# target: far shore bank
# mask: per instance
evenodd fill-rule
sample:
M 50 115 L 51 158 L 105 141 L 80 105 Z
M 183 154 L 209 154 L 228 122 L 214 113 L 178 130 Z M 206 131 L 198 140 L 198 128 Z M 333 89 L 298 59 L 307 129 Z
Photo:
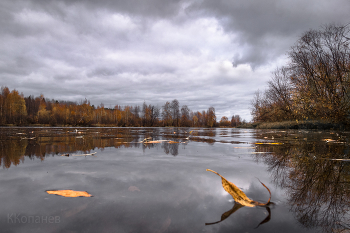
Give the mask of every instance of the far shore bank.
M 259 122 L 249 123 L 243 124 L 237 127 L 224 127 L 220 126 L 211 128 L 239 128 L 262 129 L 302 129 L 325 130 L 350 130 L 350 124 L 330 122 L 324 121 L 311 120 L 309 121 L 294 121 L 272 122 Z M 21 125 L 9 124 L 0 125 L 0 127 L 78 127 L 76 128 L 83 127 L 121 127 L 111 124 L 94 124 L 83 126 L 85 125 L 61 125 L 39 124 L 25 124 Z M 188 127 L 184 127 L 166 126 L 166 128 L 190 128 Z M 122 126 L 125 127 L 143 127 L 141 126 Z M 189 127 L 192 128 L 206 128 L 204 127 Z M 163 127 L 161 126 L 155 126 L 158 127 Z
M 209 127 L 201 127 L 181 126 L 119 126 L 111 124 L 101 124 L 81 125 L 60 125 L 40 124 L 24 124 L 20 125 L 12 124 L 2 124 L 4 125 L 0 125 L 0 127 L 40 127 L 44 128 L 51 127 L 56 127 L 58 128 L 63 127 L 86 128 L 90 127 L 91 128 L 97 127 L 95 128 L 109 128 L 113 127 L 120 128 L 124 128 L 128 127 L 135 128 L 211 128 Z M 213 128 L 222 128 L 220 127 L 210 127 Z M 232 128 L 234 127 L 230 127 L 228 128 Z
M 272 122 L 259 122 L 243 124 L 237 128 L 247 128 L 266 129 L 306 129 L 327 130 L 350 130 L 350 125 L 348 124 L 342 123 L 338 123 L 323 121 L 312 120 L 308 121 L 294 121 Z

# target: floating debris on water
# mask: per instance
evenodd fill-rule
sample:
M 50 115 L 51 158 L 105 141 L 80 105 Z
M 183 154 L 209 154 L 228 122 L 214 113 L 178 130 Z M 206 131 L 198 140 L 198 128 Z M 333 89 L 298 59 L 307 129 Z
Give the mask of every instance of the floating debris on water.
M 52 194 L 67 197 L 92 197 L 92 195 L 85 191 L 81 191 L 67 190 L 48 190 L 46 191 L 48 194 Z

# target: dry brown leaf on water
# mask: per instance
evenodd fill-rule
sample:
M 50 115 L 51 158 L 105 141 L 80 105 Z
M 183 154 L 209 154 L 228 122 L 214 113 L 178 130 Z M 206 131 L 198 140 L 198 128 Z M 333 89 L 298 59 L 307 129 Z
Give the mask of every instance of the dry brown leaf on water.
M 322 139 L 322 141 L 331 142 L 333 142 L 337 140 L 329 139 Z
M 172 144 L 176 143 L 180 143 L 182 142 L 170 141 L 167 143 Z
M 183 142 L 178 142 L 170 140 L 155 140 L 153 141 L 141 141 L 141 143 L 148 144 L 153 143 L 157 143 L 166 142 L 170 144 L 179 143 L 185 143 Z
M 264 142 L 262 143 L 255 143 L 253 144 L 262 145 L 282 145 L 285 143 L 277 142 L 271 143 L 265 142 L 267 143 Z
M 350 161 L 350 159 L 330 159 L 328 160 L 337 161 Z
M 46 192 L 49 194 L 53 194 L 62 196 L 67 197 L 91 197 L 93 196 L 85 191 L 81 191 L 67 190 L 47 190 Z
M 263 184 L 259 179 L 259 181 L 268 191 L 270 195 L 270 196 L 267 202 L 266 203 L 262 203 L 255 201 L 252 200 L 247 197 L 245 193 L 234 184 L 226 179 L 218 173 L 210 169 L 205 169 L 208 171 L 210 171 L 216 174 L 221 177 L 222 181 L 222 185 L 226 192 L 227 192 L 232 196 L 235 201 L 244 206 L 252 207 L 257 206 L 265 206 L 269 204 L 271 199 L 271 193 L 270 191 L 265 184 Z
M 34 137 L 30 137 L 32 138 L 23 137 L 25 138 L 21 138 L 21 140 L 34 140 L 36 138 Z
M 205 223 L 205 225 L 213 225 L 221 222 L 228 218 L 230 216 L 244 206 L 236 202 L 235 202 L 234 206 L 228 211 L 227 211 L 221 215 L 221 220 L 215 222 L 209 223 Z M 267 213 L 268 211 L 268 216 L 262 221 L 259 224 L 255 229 L 259 227 L 261 225 L 266 223 L 270 221 L 271 217 L 271 212 L 269 207 L 266 207 Z

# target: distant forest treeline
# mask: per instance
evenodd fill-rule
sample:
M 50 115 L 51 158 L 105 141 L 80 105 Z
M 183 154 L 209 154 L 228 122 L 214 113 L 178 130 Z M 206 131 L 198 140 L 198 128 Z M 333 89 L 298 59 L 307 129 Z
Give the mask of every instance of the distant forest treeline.
M 349 26 L 327 25 L 318 30 L 310 30 L 303 34 L 301 37 L 288 53 L 290 61 L 286 66 L 276 69 L 271 80 L 268 83 L 268 88 L 263 92 L 257 91 L 252 102 L 252 114 L 254 122 L 273 122 L 293 120 L 322 120 L 349 124 L 350 120 L 350 49 L 349 45 L 350 39 Z
M 36 97 L 31 96 L 25 97 L 16 90 L 10 91 L 8 87 L 2 87 L 0 97 L 0 125 L 22 125 L 41 124 L 55 126 L 84 126 L 105 125 L 123 127 L 162 127 L 166 126 L 183 127 L 215 127 L 219 126 L 232 127 L 238 126 L 242 123 L 239 115 L 232 116 L 230 121 L 226 116 L 221 118 L 220 122 L 216 122 L 215 108 L 211 107 L 207 110 L 202 112 L 198 111 L 194 112 L 189 109 L 187 105 L 180 106 L 179 101 L 175 99 L 171 102 L 167 102 L 160 108 L 153 105 L 148 105 L 144 102 L 142 106 L 123 106 L 116 105 L 113 109 L 105 108 L 103 104 L 96 107 L 86 100 L 79 103 L 64 101 L 51 100 L 45 99 L 43 95 Z

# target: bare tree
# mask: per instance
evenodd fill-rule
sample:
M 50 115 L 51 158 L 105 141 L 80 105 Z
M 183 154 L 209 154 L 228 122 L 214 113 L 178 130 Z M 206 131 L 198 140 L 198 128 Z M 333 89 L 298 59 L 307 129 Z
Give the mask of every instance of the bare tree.
M 172 116 L 171 111 L 170 102 L 167 101 L 163 107 L 162 108 L 162 117 L 164 126 L 171 126 L 172 122 Z
M 181 109 L 181 126 L 183 126 L 187 127 L 191 126 L 190 110 L 187 105 L 183 105 Z
M 289 51 L 290 63 L 286 66 L 281 68 L 277 68 L 268 84 L 268 89 L 263 92 L 257 91 L 252 102 L 252 111 L 253 121 L 278 121 L 296 119 L 323 119 L 343 122 L 347 121 L 350 115 L 350 30 L 348 26 L 328 25 L 318 30 L 310 30 L 305 33 Z
M 290 70 L 286 67 L 281 68 L 277 68 L 273 73 L 272 79 L 268 83 L 268 88 L 265 92 L 266 98 L 266 102 L 269 106 L 271 114 L 272 112 L 273 121 L 277 121 L 288 120 L 293 118 L 292 105 L 292 94 L 293 86 L 290 77 Z
M 350 39 L 348 26 L 327 25 L 320 30 L 310 30 L 303 35 L 289 53 L 291 60 L 290 67 L 292 71 L 291 79 L 297 90 L 296 98 L 299 105 L 305 104 L 304 109 L 308 110 L 304 114 L 305 117 L 317 118 L 318 117 L 329 119 L 329 118 L 343 120 L 349 115 L 350 105 L 349 99 L 350 89 L 349 75 L 350 61 L 350 50 L 349 45 Z
M 158 107 L 157 107 L 153 105 L 149 105 L 148 109 L 149 109 L 150 118 L 150 122 L 151 126 L 156 126 L 158 122 L 159 112 L 159 111 Z
M 171 103 L 171 111 L 173 123 L 173 126 L 179 126 L 180 121 L 180 117 L 179 102 L 177 99 L 174 99 Z
M 242 120 L 240 116 L 238 115 L 233 115 L 231 119 L 231 125 L 232 127 L 236 127 L 240 125 L 242 122 Z
M 207 112 L 207 125 L 208 127 L 212 127 L 215 126 L 216 122 L 215 108 L 214 107 L 210 107 Z

